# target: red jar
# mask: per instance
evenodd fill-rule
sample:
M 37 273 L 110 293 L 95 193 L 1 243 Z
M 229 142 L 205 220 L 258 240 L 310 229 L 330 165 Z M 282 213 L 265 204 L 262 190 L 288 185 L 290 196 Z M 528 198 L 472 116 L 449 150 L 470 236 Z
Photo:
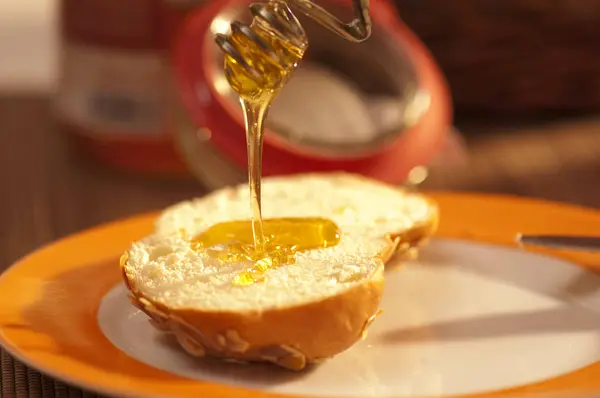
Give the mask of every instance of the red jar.
M 187 169 L 174 147 L 167 123 L 169 81 L 167 73 L 169 50 L 168 32 L 165 28 L 166 9 L 160 0 L 61 0 L 61 31 L 62 43 L 61 74 L 56 103 L 59 121 L 80 150 L 102 162 L 122 170 L 163 174 L 186 173 Z
M 58 100 L 61 119 L 84 150 L 105 162 L 123 169 L 159 173 L 183 172 L 187 168 L 207 186 L 216 187 L 245 180 L 246 148 L 241 109 L 222 76 L 222 56 L 212 40 L 213 34 L 226 28 L 231 20 L 247 17 L 248 0 L 177 1 L 143 0 L 63 0 L 63 36 L 64 42 L 63 71 Z M 371 1 L 374 35 L 362 45 L 346 42 L 307 19 L 302 19 L 310 38 L 309 52 L 302 65 L 322 65 L 368 91 L 384 93 L 389 97 L 388 112 L 396 115 L 397 123 L 383 128 L 369 140 L 350 143 L 351 134 L 345 135 L 341 121 L 345 121 L 360 135 L 360 120 L 353 120 L 362 108 L 354 101 L 357 111 L 349 111 L 352 101 L 323 87 L 335 79 L 322 78 L 324 83 L 302 96 L 296 89 L 307 85 L 294 84 L 295 75 L 274 104 L 269 117 L 265 137 L 263 175 L 324 170 L 349 170 L 394 183 L 402 182 L 414 167 L 427 164 L 442 147 L 450 122 L 450 104 L 445 83 L 428 53 L 414 36 L 400 21 L 390 3 L 384 0 Z M 323 128 L 309 140 L 280 125 L 290 120 L 316 120 L 334 112 L 323 108 L 328 104 L 342 104 L 328 123 L 314 123 L 307 131 Z M 315 0 L 335 13 L 349 6 L 348 0 Z M 323 102 L 313 113 L 306 112 L 317 99 Z M 336 128 L 339 141 L 331 141 Z

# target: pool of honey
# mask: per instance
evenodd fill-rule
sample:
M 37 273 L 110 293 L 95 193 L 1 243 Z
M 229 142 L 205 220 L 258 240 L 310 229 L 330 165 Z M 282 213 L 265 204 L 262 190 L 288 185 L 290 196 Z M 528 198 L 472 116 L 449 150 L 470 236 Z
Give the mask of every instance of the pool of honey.
M 295 262 L 295 252 L 330 247 L 338 244 L 340 240 L 340 231 L 338 227 L 333 221 L 323 218 L 279 218 L 262 220 L 262 226 L 264 234 L 264 245 L 262 250 L 256 249 L 251 220 L 223 222 L 212 226 L 192 240 L 192 244 L 195 249 L 206 251 L 211 257 L 216 258 L 226 263 L 244 263 L 248 262 L 252 264 L 234 277 L 234 284 L 241 285 L 246 285 L 263 280 L 267 271 L 277 267 Z
M 247 144 L 249 193 L 253 220 L 225 222 L 215 225 L 193 240 L 197 249 L 205 250 L 212 256 L 228 263 L 248 262 L 252 264 L 234 277 L 233 284 L 248 285 L 263 280 L 269 270 L 295 261 L 295 252 L 326 247 L 338 244 L 340 237 L 338 227 L 332 221 L 322 218 L 283 218 L 262 220 L 261 183 L 264 122 L 271 102 L 287 82 L 304 55 L 308 44 L 307 38 L 300 24 L 283 2 L 271 1 L 265 5 L 273 13 L 294 32 L 293 37 L 286 35 L 262 19 L 256 17 L 250 26 L 251 30 L 271 48 L 271 55 L 267 54 L 261 45 L 241 32 L 233 29 L 228 41 L 251 68 L 250 70 L 226 53 L 224 63 L 225 75 L 232 88 L 239 96 L 245 119 Z

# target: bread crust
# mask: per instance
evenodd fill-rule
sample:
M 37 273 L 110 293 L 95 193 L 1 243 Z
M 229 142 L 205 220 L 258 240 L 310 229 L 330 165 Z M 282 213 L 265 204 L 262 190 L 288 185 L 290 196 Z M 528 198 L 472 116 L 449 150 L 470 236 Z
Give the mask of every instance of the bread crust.
M 369 326 L 378 315 L 384 287 L 384 265 L 392 258 L 413 258 L 417 250 L 437 229 L 439 216 L 437 204 L 428 198 L 423 197 L 431 207 L 429 218 L 407 230 L 388 234 L 389 246 L 374 259 L 379 264 L 369 276 L 336 295 L 300 305 L 256 311 L 207 311 L 195 308 L 170 308 L 150 297 L 145 296 L 135 285 L 133 278 L 128 275 L 128 256 L 126 251 L 121 260 L 121 268 L 126 286 L 131 293 L 130 297 L 132 304 L 148 315 L 153 326 L 162 331 L 173 334 L 184 350 L 197 357 L 211 356 L 234 362 L 269 362 L 287 369 L 298 371 L 311 364 L 319 363 L 346 350 L 364 337 Z M 363 179 L 371 184 L 380 184 L 364 177 L 335 172 L 330 178 L 351 178 Z M 310 177 L 309 173 L 300 177 Z
M 429 218 L 423 222 L 415 224 L 409 229 L 400 232 L 390 233 L 390 239 L 397 242 L 392 255 L 383 261 L 387 263 L 393 258 L 400 260 L 395 264 L 402 264 L 402 260 L 410 260 L 418 257 L 418 249 L 427 244 L 429 240 L 437 231 L 439 224 L 439 209 L 437 203 L 428 197 L 423 197 L 430 209 Z
M 269 362 L 284 368 L 297 371 L 304 369 L 307 365 L 320 362 L 346 350 L 364 337 L 369 326 L 378 314 L 384 286 L 383 261 L 368 278 L 333 296 L 296 306 L 248 312 L 207 311 L 191 308 L 169 308 L 140 292 L 133 284 L 127 273 L 127 259 L 121 262 L 123 274 L 133 304 L 149 316 L 154 327 L 162 331 L 173 334 L 184 350 L 196 357 L 210 356 L 238 362 Z

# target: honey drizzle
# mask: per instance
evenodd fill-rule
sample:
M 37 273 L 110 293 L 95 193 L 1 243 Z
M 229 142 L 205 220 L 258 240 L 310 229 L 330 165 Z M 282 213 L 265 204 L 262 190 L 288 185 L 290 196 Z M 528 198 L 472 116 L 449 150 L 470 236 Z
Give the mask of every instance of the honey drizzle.
M 248 167 L 248 176 L 250 201 L 252 212 L 252 226 L 254 241 L 254 247 L 257 252 L 261 253 L 265 253 L 265 239 L 262 220 L 261 182 L 262 168 L 262 159 L 263 137 L 264 129 L 263 125 L 270 103 L 270 99 L 259 101 L 249 101 L 244 99 L 240 99 L 241 104 L 244 111 L 247 145 Z
M 199 249 L 203 249 L 212 257 L 228 263 L 247 262 L 253 264 L 234 276 L 233 281 L 235 285 L 249 285 L 263 280 L 266 272 L 281 265 L 294 263 L 297 250 L 307 250 L 332 246 L 338 243 L 340 238 L 338 227 L 331 221 L 320 218 L 287 218 L 267 220 L 263 223 L 261 193 L 262 157 L 264 124 L 271 102 L 284 86 L 302 58 L 307 47 L 308 42 L 299 23 L 283 2 L 278 0 L 270 0 L 267 6 L 290 24 L 295 24 L 303 36 L 292 39 L 284 37 L 265 21 L 255 18 L 249 27 L 269 45 L 277 57 L 269 57 L 258 44 L 240 32 L 232 31 L 230 39 L 246 62 L 259 73 L 258 79 L 241 65 L 232 57 L 226 54 L 224 66 L 227 79 L 232 88 L 239 96 L 244 115 L 246 132 L 248 163 L 248 179 L 252 216 L 251 225 L 246 221 L 236 221 L 217 224 L 193 239 L 193 245 Z M 247 241 L 245 232 L 251 226 L 252 242 Z M 215 248 L 222 244 L 226 245 L 225 250 Z

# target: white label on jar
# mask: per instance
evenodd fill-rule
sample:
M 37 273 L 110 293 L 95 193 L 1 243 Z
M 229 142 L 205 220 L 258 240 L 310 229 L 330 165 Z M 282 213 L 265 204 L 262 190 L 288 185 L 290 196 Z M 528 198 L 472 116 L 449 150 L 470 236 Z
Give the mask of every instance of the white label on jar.
M 140 135 L 157 137 L 165 134 L 163 121 L 165 102 L 165 69 L 160 51 L 140 50 L 119 50 L 71 44 L 66 44 L 63 49 L 61 79 L 59 86 L 57 100 L 58 111 L 64 120 L 96 135 Z

